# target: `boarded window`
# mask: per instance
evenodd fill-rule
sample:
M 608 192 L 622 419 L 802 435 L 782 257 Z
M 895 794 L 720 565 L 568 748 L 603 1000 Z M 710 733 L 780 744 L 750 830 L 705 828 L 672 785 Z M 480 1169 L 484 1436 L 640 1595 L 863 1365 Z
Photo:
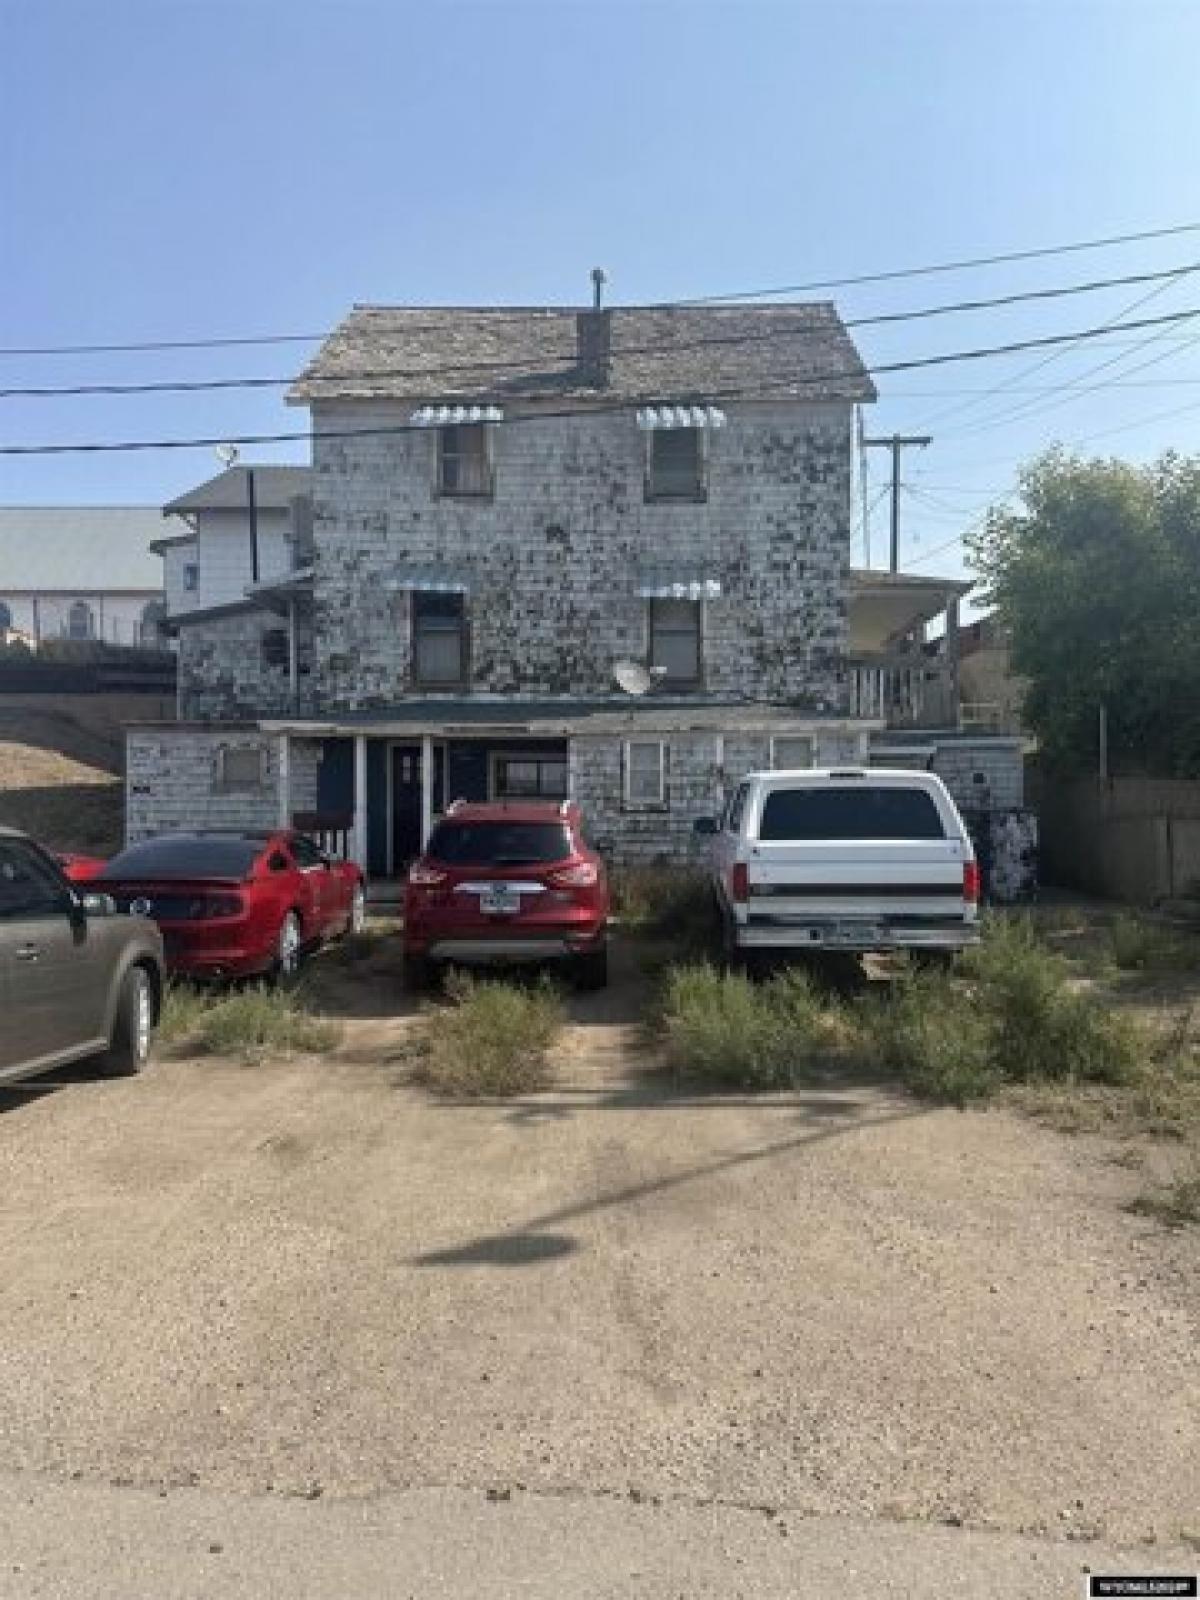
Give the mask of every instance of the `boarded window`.
M 438 432 L 439 490 L 444 495 L 490 495 L 492 491 L 490 440 L 486 423 L 469 423 L 441 427 Z
M 695 428 L 652 430 L 648 435 L 647 495 L 651 498 L 696 500 L 704 497 L 705 487 L 703 430 Z
M 625 744 L 625 801 L 631 808 L 660 807 L 666 803 L 666 746 L 662 741 L 632 740 Z
M 257 746 L 225 747 L 218 752 L 216 767 L 216 778 L 218 786 L 223 789 L 256 789 L 262 787 L 265 781 L 265 752 Z
M 660 674 L 667 683 L 693 684 L 699 681 L 701 673 L 701 602 L 682 599 L 653 599 L 649 602 L 650 666 L 661 669 Z
M 813 741 L 811 736 L 775 736 L 771 742 L 771 764 L 774 769 L 786 771 L 811 768 L 813 764 Z
M 466 612 L 464 595 L 460 594 L 414 592 L 412 599 L 414 661 L 414 679 L 417 684 L 430 687 L 462 684 L 467 676 Z

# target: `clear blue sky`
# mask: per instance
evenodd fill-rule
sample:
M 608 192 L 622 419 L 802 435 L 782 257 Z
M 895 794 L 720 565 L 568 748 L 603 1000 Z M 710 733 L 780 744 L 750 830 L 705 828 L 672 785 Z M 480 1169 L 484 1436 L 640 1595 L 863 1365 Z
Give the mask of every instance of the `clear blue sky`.
M 431 0 L 0 0 L 0 345 L 325 330 L 354 301 L 575 302 L 588 296 L 591 265 L 608 268 L 613 302 L 723 293 L 1200 220 L 1200 5 L 1139 0 L 974 3 L 970 0 L 727 0 L 505 0 L 473 5 Z M 916 562 L 956 535 L 1029 453 L 1056 438 L 1130 456 L 1200 448 L 1200 320 L 1152 343 L 1077 350 L 1023 379 L 1026 388 L 1075 381 L 1114 356 L 1107 380 L 1161 354 L 1142 374 L 1088 396 L 967 395 L 1018 378 L 1038 355 L 884 378 L 873 430 L 930 426 L 936 443 L 906 464 L 905 557 Z M 278 430 L 304 422 L 271 391 L 217 396 L 0 401 L 0 439 L 11 443 Z M 209 450 L 184 453 L 0 461 L 0 502 L 162 501 L 216 469 Z M 846 316 L 1200 261 L 1200 235 L 836 295 Z M 861 334 L 866 358 L 883 361 L 1093 325 L 1116 316 L 1153 285 Z M 289 372 L 303 352 L 290 347 L 219 353 L 0 360 L 0 384 Z M 1134 316 L 1200 306 L 1200 272 L 1159 294 Z M 875 555 L 882 554 L 886 507 L 875 511 Z M 958 570 L 953 547 L 924 568 Z M 296 460 L 286 446 L 257 454 Z

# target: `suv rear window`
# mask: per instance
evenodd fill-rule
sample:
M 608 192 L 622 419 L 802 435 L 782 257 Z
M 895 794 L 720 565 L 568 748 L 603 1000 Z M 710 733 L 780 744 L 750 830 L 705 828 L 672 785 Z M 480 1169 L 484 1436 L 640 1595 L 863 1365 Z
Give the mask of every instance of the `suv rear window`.
M 234 838 L 175 837 L 152 840 L 127 848 L 109 861 L 101 876 L 108 880 L 139 879 L 243 878 L 249 875 L 256 859 L 263 851 L 265 841 Z
M 506 821 L 497 820 L 468 822 L 445 821 L 437 825 L 432 834 L 426 852 L 429 857 L 443 863 L 457 865 L 537 865 L 562 861 L 573 853 L 570 831 L 564 824 Z
M 763 841 L 920 839 L 929 840 L 947 837 L 940 815 L 932 796 L 924 789 L 862 785 L 851 786 L 772 790 L 764 801 L 758 836 Z

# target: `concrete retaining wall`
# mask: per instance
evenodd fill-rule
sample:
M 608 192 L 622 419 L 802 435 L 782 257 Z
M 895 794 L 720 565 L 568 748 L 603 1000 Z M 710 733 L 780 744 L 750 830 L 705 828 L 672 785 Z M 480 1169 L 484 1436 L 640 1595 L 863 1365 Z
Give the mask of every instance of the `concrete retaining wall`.
M 1200 782 L 1125 778 L 1103 782 L 1097 778 L 1060 784 L 1042 777 L 1033 786 L 1033 802 L 1040 818 L 1042 874 L 1046 881 L 1134 903 L 1146 904 L 1195 894 L 1200 886 Z

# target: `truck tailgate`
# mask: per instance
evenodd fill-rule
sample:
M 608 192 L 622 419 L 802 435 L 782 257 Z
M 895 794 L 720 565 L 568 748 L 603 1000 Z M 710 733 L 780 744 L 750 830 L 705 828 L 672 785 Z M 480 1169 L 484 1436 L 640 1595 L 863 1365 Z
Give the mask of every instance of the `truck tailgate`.
M 758 842 L 752 846 L 747 864 L 748 917 L 791 921 L 825 917 L 931 921 L 968 915 L 963 886 L 963 864 L 969 852 L 958 839 L 920 840 L 886 840 Z

